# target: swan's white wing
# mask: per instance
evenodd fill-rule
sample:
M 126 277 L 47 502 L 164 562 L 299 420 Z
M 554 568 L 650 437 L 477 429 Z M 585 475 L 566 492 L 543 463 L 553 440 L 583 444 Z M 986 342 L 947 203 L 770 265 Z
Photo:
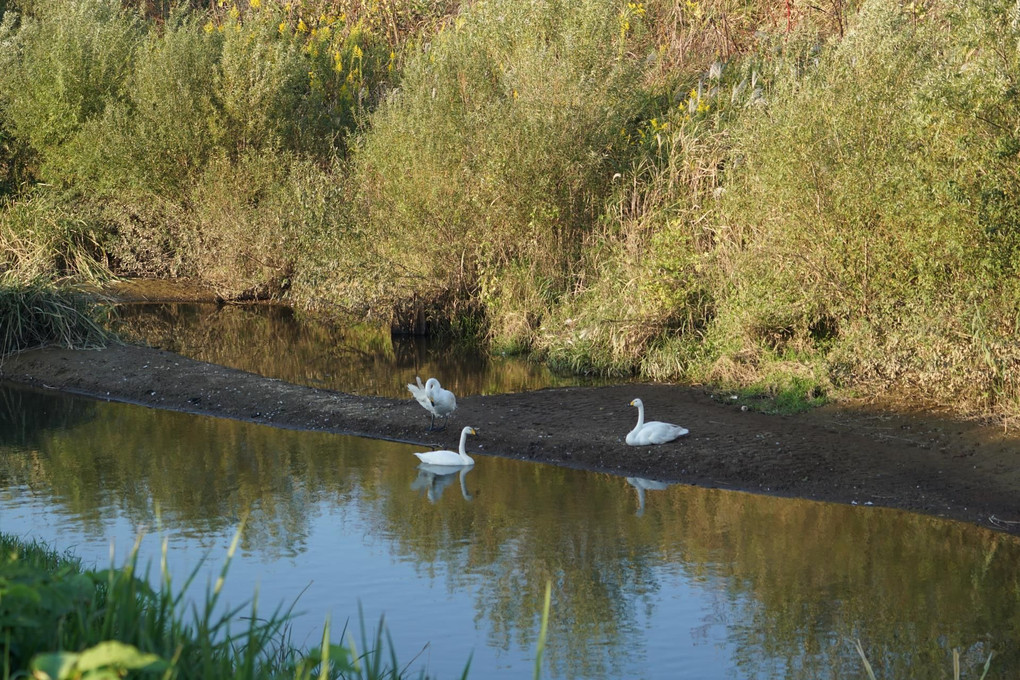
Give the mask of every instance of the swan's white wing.
M 437 413 L 432 401 L 429 396 L 419 377 L 417 379 L 418 385 L 411 384 L 407 384 L 407 388 L 412 394 L 418 403 L 431 413 L 435 414 Z

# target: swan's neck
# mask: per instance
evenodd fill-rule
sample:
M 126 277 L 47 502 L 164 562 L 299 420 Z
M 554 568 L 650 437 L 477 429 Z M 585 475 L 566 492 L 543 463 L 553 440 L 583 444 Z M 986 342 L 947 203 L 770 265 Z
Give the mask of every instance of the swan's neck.
M 643 404 L 637 404 L 638 414 L 638 418 L 635 430 L 636 429 L 641 428 L 644 423 L 644 413 Z
M 462 458 L 464 458 L 467 456 L 466 451 L 466 442 L 468 434 L 468 431 L 463 431 L 461 436 L 459 448 L 459 453 Z

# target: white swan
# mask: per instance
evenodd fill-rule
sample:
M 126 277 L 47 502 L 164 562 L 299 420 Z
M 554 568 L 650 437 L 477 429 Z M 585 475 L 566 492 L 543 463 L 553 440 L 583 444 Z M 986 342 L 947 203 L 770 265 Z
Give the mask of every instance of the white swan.
M 427 463 L 431 465 L 452 466 L 468 466 L 474 464 L 474 460 L 466 453 L 465 449 L 467 436 L 476 434 L 475 429 L 469 426 L 463 428 L 461 435 L 459 447 L 459 453 L 448 450 L 443 450 L 414 453 L 423 463 Z
M 417 385 L 407 384 L 407 388 L 421 405 L 432 414 L 429 431 L 433 431 L 436 417 L 444 418 L 443 430 L 446 426 L 446 419 L 456 408 L 456 398 L 452 391 L 442 388 L 437 378 L 429 378 L 423 386 L 420 376 L 416 376 Z
M 670 442 L 681 436 L 688 434 L 688 429 L 672 424 L 656 421 L 644 422 L 644 408 L 641 399 L 635 398 L 629 405 L 638 407 L 638 420 L 636 426 L 626 435 L 626 443 L 633 446 L 640 446 Z

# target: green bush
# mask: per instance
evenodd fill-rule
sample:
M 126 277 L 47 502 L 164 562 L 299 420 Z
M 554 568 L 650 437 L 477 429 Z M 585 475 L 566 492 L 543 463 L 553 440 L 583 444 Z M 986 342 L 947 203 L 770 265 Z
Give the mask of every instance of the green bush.
M 503 1 L 465 6 L 453 22 L 409 58 L 399 90 L 393 92 L 374 115 L 357 154 L 358 213 L 364 216 L 366 237 L 359 265 L 373 272 L 367 278 L 394 300 L 420 299 L 429 304 L 474 297 L 486 306 L 495 337 L 528 345 L 540 314 L 567 288 L 613 175 L 628 150 L 621 132 L 642 100 L 636 61 L 621 54 L 619 5 L 594 0 L 580 3 L 553 2 L 524 4 Z
M 110 104 L 120 100 L 136 48 L 144 33 L 137 17 L 126 11 L 114 0 L 39 0 L 30 4 L 31 11 L 20 18 L 20 25 L 14 30 L 14 13 L 5 12 L 4 48 L 0 57 L 0 87 L 3 116 L 12 135 L 24 141 L 41 158 L 40 177 L 53 182 L 62 181 L 66 149 L 87 122 L 100 118 Z
M 769 107 L 739 125 L 735 146 L 743 163 L 734 173 L 724 201 L 726 222 L 739 234 L 722 245 L 734 283 L 720 295 L 719 309 L 742 351 L 815 351 L 827 353 L 833 377 L 847 385 L 872 380 L 918 385 L 941 400 L 983 400 L 1001 370 L 988 371 L 981 346 L 1002 344 L 999 311 L 1016 306 L 1016 298 L 989 296 L 1012 266 L 1015 238 L 1009 231 L 988 226 L 1014 211 L 1015 190 L 1001 191 L 988 136 L 996 125 L 981 123 L 981 107 L 1003 114 L 1008 96 L 1002 82 L 1015 53 L 997 68 L 987 54 L 971 52 L 973 42 L 1017 45 L 1007 22 L 1003 3 L 948 3 L 923 15 L 879 2 L 866 3 L 844 39 L 821 55 L 816 68 L 781 79 L 769 96 Z M 991 191 L 996 197 L 983 226 L 981 215 Z M 979 329 L 972 321 L 975 316 L 995 321 Z

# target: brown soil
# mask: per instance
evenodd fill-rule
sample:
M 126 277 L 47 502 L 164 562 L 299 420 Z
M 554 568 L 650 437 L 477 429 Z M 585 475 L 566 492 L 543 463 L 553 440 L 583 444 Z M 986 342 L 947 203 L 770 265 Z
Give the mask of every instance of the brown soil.
M 410 442 L 436 448 L 454 448 L 462 425 L 477 427 L 470 451 L 667 481 L 837 502 L 892 507 L 960 520 L 1020 535 L 1020 440 L 978 423 L 859 407 L 831 406 L 798 416 L 775 416 L 742 410 L 727 399 L 717 399 L 697 388 L 658 384 L 549 389 L 519 394 L 462 397 L 446 431 L 427 432 L 428 414 L 412 399 L 365 397 L 300 386 L 190 359 L 164 351 L 121 344 L 99 351 L 33 350 L 7 359 L 0 368 L 0 379 L 102 399 L 264 423 L 282 427 L 345 433 Z M 673 443 L 649 447 L 628 447 L 622 439 L 636 421 L 636 410 L 628 405 L 635 396 L 643 398 L 649 419 L 678 423 L 691 429 L 689 435 Z

